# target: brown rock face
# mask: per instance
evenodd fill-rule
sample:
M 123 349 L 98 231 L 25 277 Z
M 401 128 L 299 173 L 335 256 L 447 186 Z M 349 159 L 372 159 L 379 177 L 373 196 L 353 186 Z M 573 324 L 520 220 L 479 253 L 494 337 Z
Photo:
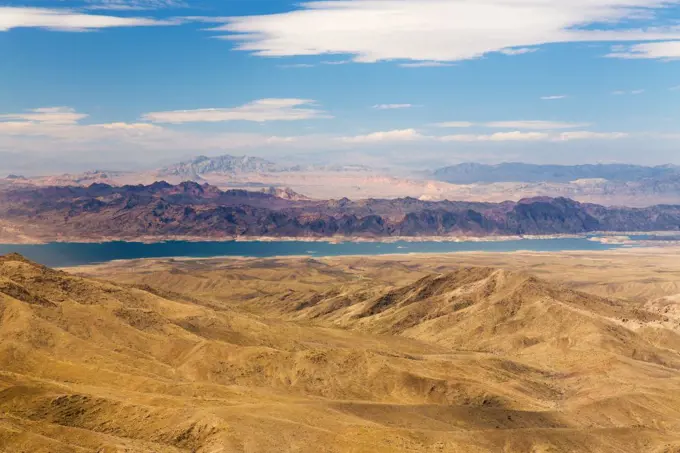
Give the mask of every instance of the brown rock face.
M 104 184 L 95 184 L 85 187 L 14 188 L 0 193 L 0 216 L 16 230 L 26 229 L 38 239 L 51 240 L 64 237 L 90 239 L 183 236 L 220 238 L 237 236 L 348 237 L 377 237 L 410 236 L 581 234 L 596 231 L 680 231 L 680 206 L 665 205 L 646 208 L 607 207 L 577 202 L 569 199 L 541 197 L 501 203 L 429 202 L 408 198 L 392 200 L 370 200 L 353 201 L 346 199 L 324 201 L 310 200 L 288 191 L 249 192 L 242 190 L 222 191 L 210 185 L 187 182 L 176 185 L 159 182 L 149 185 L 115 187 Z

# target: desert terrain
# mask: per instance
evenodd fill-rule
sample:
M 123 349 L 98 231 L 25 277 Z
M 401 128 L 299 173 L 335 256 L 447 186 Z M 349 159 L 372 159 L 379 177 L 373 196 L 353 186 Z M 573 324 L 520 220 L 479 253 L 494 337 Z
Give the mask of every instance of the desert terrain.
M 274 162 L 251 156 L 199 156 L 191 160 L 148 171 L 115 171 L 93 170 L 82 173 L 52 174 L 28 177 L 13 175 L 0 179 L 0 191 L 20 187 L 83 186 L 102 184 L 117 186 L 144 184 L 148 185 L 160 181 L 176 184 L 191 181 L 216 187 L 222 190 L 281 191 L 318 200 L 347 198 L 357 200 L 376 198 L 391 199 L 410 197 L 425 201 L 455 200 L 473 202 L 502 202 L 542 196 L 570 198 L 584 203 L 638 207 L 680 203 L 680 171 L 677 166 L 669 165 L 650 167 L 630 165 L 586 165 L 564 166 L 506 163 L 495 165 L 465 163 L 442 168 L 416 171 L 404 168 L 374 168 L 358 165 L 318 165 L 314 166 Z
M 48 269 L 14 254 L 0 258 L 0 449 L 6 453 L 219 452 L 584 452 L 677 453 L 680 446 L 680 249 L 666 248 L 608 252 L 475 254 L 318 259 L 142 260 L 58 270 Z

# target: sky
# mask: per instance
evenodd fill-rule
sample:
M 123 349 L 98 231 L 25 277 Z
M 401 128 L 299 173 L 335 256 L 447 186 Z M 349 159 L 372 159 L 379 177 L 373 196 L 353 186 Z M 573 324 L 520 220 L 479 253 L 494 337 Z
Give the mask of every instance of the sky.
M 26 174 L 85 170 L 89 168 L 148 168 L 198 155 L 255 155 L 273 160 L 318 163 L 348 163 L 406 169 L 422 169 L 469 161 L 492 163 L 511 161 L 564 164 L 621 162 L 654 165 L 680 162 L 680 0 L 341 0 L 298 2 L 275 0 L 0 0 L 0 172 L 17 170 Z

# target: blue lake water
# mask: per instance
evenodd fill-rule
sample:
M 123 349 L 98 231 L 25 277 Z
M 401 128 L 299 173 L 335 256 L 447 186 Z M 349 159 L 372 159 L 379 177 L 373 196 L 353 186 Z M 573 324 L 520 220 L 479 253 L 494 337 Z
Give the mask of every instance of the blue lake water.
M 614 244 L 604 244 L 584 238 L 562 238 L 558 239 L 540 239 L 487 242 L 396 242 L 392 243 L 364 242 L 359 243 L 349 242 L 340 243 L 284 241 L 276 242 L 198 242 L 172 241 L 155 243 L 121 242 L 93 243 L 55 243 L 32 245 L 0 245 L 0 255 L 12 252 L 17 252 L 32 260 L 51 267 L 72 266 L 99 263 L 115 260 L 147 258 L 160 258 L 179 257 L 204 258 L 225 256 L 260 257 L 290 256 L 303 255 L 314 257 L 323 257 L 357 255 L 365 256 L 414 253 L 495 252 L 508 252 L 521 250 L 554 252 L 564 251 L 608 250 L 622 247 Z

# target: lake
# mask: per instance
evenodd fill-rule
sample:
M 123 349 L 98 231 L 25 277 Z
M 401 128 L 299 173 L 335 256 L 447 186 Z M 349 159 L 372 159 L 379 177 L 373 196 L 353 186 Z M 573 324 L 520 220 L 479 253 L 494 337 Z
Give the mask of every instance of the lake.
M 268 242 L 199 242 L 171 241 L 155 243 L 121 242 L 91 243 L 59 243 L 20 245 L 0 244 L 0 255 L 12 252 L 17 252 L 32 260 L 51 267 L 62 267 L 101 263 L 114 260 L 181 257 L 198 258 L 221 257 L 267 257 L 303 255 L 313 257 L 324 257 L 358 255 L 368 256 L 413 253 L 497 252 L 528 251 L 542 251 L 546 252 L 608 250 L 623 247 L 618 244 L 604 244 L 584 238 L 560 238 L 558 239 L 535 239 L 489 242 L 399 242 L 390 243 L 370 242 L 345 242 L 341 243 L 290 241 Z

